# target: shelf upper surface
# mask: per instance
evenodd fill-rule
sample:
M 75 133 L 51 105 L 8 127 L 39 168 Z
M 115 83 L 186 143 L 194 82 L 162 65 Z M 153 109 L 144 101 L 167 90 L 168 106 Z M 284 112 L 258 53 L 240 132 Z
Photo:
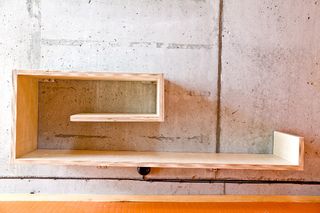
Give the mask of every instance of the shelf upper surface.
M 163 118 L 156 114 L 141 114 L 113 113 L 82 113 L 78 114 L 75 114 L 70 116 L 70 121 L 75 122 L 162 122 Z
M 35 78 L 65 79 L 84 80 L 100 80 L 133 81 L 163 81 L 164 75 L 163 77 L 163 73 L 125 73 L 103 72 L 85 72 L 63 71 L 56 71 L 36 70 L 15 70 L 14 73 L 18 76 L 23 76 Z
M 72 165 L 119 166 L 128 167 L 146 166 L 150 167 L 195 168 L 217 168 L 240 169 L 257 169 L 288 170 L 297 170 L 299 169 L 297 165 L 293 165 L 288 161 L 272 154 L 238 154 L 216 153 L 186 153 L 164 152 L 146 152 L 124 151 L 100 151 L 78 150 L 51 150 L 39 149 L 23 156 L 17 159 L 18 162 L 33 162 L 53 164 Z

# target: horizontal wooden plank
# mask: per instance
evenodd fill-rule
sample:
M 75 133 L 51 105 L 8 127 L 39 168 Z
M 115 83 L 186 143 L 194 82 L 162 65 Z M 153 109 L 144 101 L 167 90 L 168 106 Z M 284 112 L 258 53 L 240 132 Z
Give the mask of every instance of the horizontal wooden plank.
M 70 116 L 70 121 L 75 122 L 164 122 L 163 118 L 156 114 L 135 114 L 129 113 L 131 114 L 121 113 L 122 114 L 116 113 L 78 113 L 80 114 L 75 114 Z
M 318 213 L 320 208 L 320 204 L 310 203 L 281 203 L 283 204 L 275 203 L 236 203 L 172 203 L 174 202 L 166 203 L 136 203 L 128 202 L 116 203 L 108 202 L 110 203 L 100 202 L 2 202 L 0 205 L 1 212 L 21 213 L 20 212 L 26 213 L 30 212 L 34 213 L 53 212 L 84 213 L 90 212 L 101 213 L 109 212 L 118 213 L 124 213 L 128 212 L 133 213 L 181 213 L 179 212 L 190 213 L 198 212 L 207 213 L 215 212 L 226 213 L 237 213 L 242 212 L 251 213 L 261 212 L 276 213 L 280 212 L 285 213 L 305 212 L 312 213 Z
M 164 78 L 162 73 L 123 73 L 101 72 L 85 72 L 63 71 L 59 71 L 31 70 L 14 70 L 15 74 L 19 76 L 31 76 L 35 78 L 42 78 L 47 79 L 45 78 L 54 79 L 63 79 L 86 80 L 101 80 L 132 81 L 155 81 L 153 82 L 159 81 Z
M 203 202 L 218 203 L 222 202 L 233 203 L 240 203 L 244 202 L 249 203 L 254 202 L 258 202 L 287 203 L 320 203 L 320 196 L 276 196 L 254 195 L 108 195 L 86 194 L 0 194 L 0 201 L 63 201 L 70 202 L 72 201 L 77 202 L 81 201 L 106 202 L 178 202 L 187 202 L 192 203 L 196 202 L 198 203 Z
M 51 212 L 85 213 L 88 212 L 102 213 L 106 212 L 123 213 L 127 212 L 134 213 L 136 212 L 141 213 L 145 212 L 152 213 L 158 213 L 163 212 L 167 213 L 184 212 L 188 213 L 199 212 L 209 213 L 210 212 L 233 213 L 244 212 L 248 213 L 253 212 L 261 212 L 276 213 L 280 212 L 287 213 L 285 212 L 292 213 L 299 212 L 317 213 L 319 212 L 320 204 L 310 203 L 282 203 L 281 205 L 273 203 L 171 203 L 129 203 L 127 202 L 119 203 L 87 202 L 2 202 L 0 205 L 0 209 L 4 212 L 18 213 L 23 212 L 23 213 L 30 212 L 34 213 Z
M 33 163 L 58 164 L 61 165 L 82 165 L 105 166 L 134 167 L 144 166 L 147 167 L 158 167 L 181 168 L 210 168 L 233 169 L 238 169 L 287 170 L 296 170 L 301 168 L 275 155 L 269 154 L 239 154 L 217 153 L 187 153 L 165 152 L 146 152 L 124 151 L 102 151 L 80 150 L 57 150 L 39 149 L 17 159 L 16 162 Z

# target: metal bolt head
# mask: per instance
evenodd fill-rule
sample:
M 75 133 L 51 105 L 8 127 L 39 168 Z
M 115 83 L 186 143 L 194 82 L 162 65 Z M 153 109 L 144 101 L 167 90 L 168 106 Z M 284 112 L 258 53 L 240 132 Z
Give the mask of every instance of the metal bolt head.
M 151 170 L 151 168 L 149 167 L 137 167 L 137 171 L 139 174 L 144 176 L 149 174 Z

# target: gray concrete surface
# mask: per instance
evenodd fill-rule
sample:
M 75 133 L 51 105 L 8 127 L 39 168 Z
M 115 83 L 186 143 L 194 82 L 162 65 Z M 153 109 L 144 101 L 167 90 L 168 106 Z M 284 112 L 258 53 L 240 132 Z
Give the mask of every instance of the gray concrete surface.
M 313 0 L 252 0 L 202 0 L 165 0 L 161 1 L 145 0 L 129 1 L 77 0 L 64 1 L 34 0 L 0 0 L 0 146 L 0 192 L 68 193 L 191 194 L 287 194 L 320 195 L 319 121 L 320 39 L 320 2 Z M 305 171 L 296 172 L 272 171 L 242 171 L 205 169 L 166 169 L 156 168 L 144 178 L 161 181 L 153 183 L 143 181 L 134 168 L 107 168 L 35 165 L 10 165 L 10 150 L 12 118 L 11 102 L 12 94 L 11 69 L 32 69 L 129 72 L 164 72 L 167 80 L 166 93 L 167 126 L 162 128 L 162 135 L 171 138 L 206 135 L 206 146 L 192 146 L 192 141 L 185 140 L 170 144 L 171 150 L 215 151 L 217 146 L 222 152 L 237 152 L 266 153 L 271 152 L 271 133 L 276 129 L 298 134 L 306 137 L 306 158 Z M 265 184 L 267 191 L 261 190 L 262 184 L 246 186 L 228 182 L 216 183 L 187 183 L 165 182 L 165 179 L 204 180 L 223 180 L 288 181 L 292 184 Z M 219 2 L 223 2 L 222 25 L 222 56 L 220 110 L 217 115 L 218 50 Z M 101 178 L 101 180 L 84 180 L 80 178 Z M 221 130 L 216 133 L 218 117 Z M 142 187 L 148 187 L 150 191 L 143 191 Z M 120 179 L 112 182 L 109 178 Z M 220 140 L 215 141 L 218 133 Z

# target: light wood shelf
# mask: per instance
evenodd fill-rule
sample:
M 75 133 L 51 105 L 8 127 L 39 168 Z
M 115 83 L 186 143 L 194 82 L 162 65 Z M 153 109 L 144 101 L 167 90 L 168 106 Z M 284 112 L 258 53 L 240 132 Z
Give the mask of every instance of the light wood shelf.
M 161 152 L 147 152 L 125 151 L 100 151 L 78 150 L 56 150 L 38 149 L 19 158 L 18 162 L 32 163 L 41 162 L 43 163 L 63 165 L 76 165 L 99 166 L 140 167 L 160 167 L 183 168 L 206 168 L 229 169 L 268 169 L 272 170 L 295 169 L 299 169 L 289 161 L 272 154 L 236 154 L 214 153 L 183 153 Z
M 64 79 L 79 80 L 98 80 L 153 81 L 157 82 L 157 109 L 155 114 L 105 113 L 100 113 L 78 114 L 71 115 L 71 121 L 102 122 L 134 122 L 141 121 L 146 122 L 163 121 L 164 114 L 163 110 L 164 106 L 163 95 L 163 75 L 159 74 L 126 74 L 92 73 L 60 72 L 32 71 L 16 71 L 14 74 L 14 84 L 16 93 L 13 103 L 15 107 L 14 118 L 14 130 L 15 134 L 12 146 L 12 160 L 16 163 L 49 164 L 56 165 L 108 166 L 129 167 L 156 167 L 179 168 L 205 168 L 228 169 L 283 170 L 303 170 L 304 146 L 304 142 L 302 137 L 292 135 L 275 131 L 273 139 L 273 154 L 246 154 L 224 153 L 193 153 L 159 152 L 117 151 L 66 150 L 50 149 L 38 149 L 38 98 L 39 93 L 38 86 L 40 80 Z
M 75 114 L 70 116 L 70 121 L 75 122 L 158 122 L 162 122 L 163 121 L 163 117 L 159 118 L 159 116 L 155 114 L 143 114 L 117 113 L 78 113 L 80 114 Z

